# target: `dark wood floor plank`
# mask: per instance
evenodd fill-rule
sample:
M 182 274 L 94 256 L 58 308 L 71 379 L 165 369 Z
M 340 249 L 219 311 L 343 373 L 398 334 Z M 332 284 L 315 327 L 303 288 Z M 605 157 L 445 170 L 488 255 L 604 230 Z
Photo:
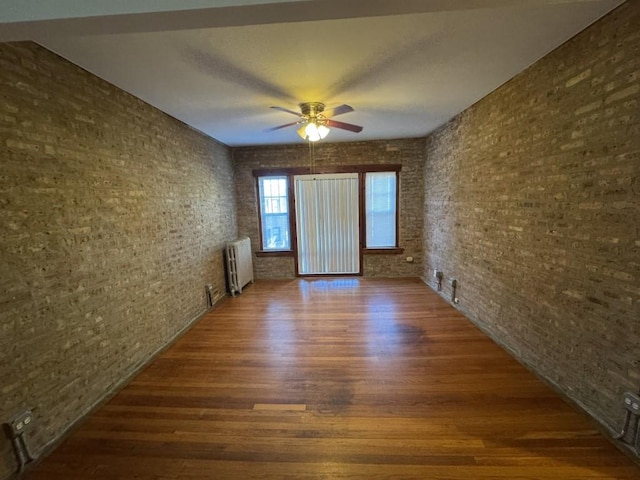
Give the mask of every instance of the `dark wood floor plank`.
M 200 479 L 388 479 L 623 480 L 640 478 L 640 469 L 604 438 L 589 419 L 572 408 L 417 279 L 387 280 L 353 278 L 258 282 L 238 297 L 226 299 L 101 409 L 96 412 L 48 458 L 26 476 L 30 480 L 119 479 L 191 480 Z

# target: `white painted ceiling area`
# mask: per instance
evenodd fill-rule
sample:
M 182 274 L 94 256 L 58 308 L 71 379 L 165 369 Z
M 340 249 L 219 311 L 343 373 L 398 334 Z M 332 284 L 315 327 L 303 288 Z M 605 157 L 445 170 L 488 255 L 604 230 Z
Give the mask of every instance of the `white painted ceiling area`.
M 270 132 L 266 129 L 297 120 L 293 115 L 268 108 L 274 105 L 297 111 L 300 102 L 321 101 L 329 108 L 347 103 L 356 110 L 335 119 L 365 127 L 361 133 L 332 129 L 325 142 L 421 137 L 431 132 L 619 5 L 622 0 L 397 0 L 393 1 L 353 0 L 202 0 L 56 1 L 42 9 L 43 2 L 34 0 L 0 0 L 0 41 L 33 40 L 113 84 L 229 146 L 300 143 L 295 126 Z

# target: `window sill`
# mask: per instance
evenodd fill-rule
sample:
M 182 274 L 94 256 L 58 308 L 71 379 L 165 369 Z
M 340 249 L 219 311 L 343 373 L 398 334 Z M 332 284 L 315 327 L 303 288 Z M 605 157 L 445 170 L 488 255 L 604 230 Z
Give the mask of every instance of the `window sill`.
M 255 252 L 256 257 L 288 257 L 293 256 L 293 251 L 291 250 L 259 250 Z
M 363 248 L 362 251 L 364 255 L 395 255 L 404 253 L 404 248 L 398 247 L 391 247 L 387 248 Z M 291 250 L 259 250 L 255 252 L 256 257 L 290 257 L 294 256 L 294 252 Z
M 386 254 L 390 255 L 395 254 L 400 254 L 404 253 L 404 248 L 398 247 L 391 247 L 387 248 L 364 248 L 362 253 L 366 255 L 371 254 Z

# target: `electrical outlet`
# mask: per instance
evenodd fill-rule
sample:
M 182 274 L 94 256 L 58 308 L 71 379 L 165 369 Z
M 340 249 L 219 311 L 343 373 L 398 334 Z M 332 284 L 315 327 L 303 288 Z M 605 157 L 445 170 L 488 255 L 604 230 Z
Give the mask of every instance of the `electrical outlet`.
M 639 394 L 637 394 L 630 392 L 626 392 L 623 397 L 624 401 L 625 408 L 636 415 L 640 415 L 640 398 Z
M 15 436 L 21 435 L 32 422 L 33 420 L 33 415 L 31 411 L 27 410 L 19 415 L 12 421 L 8 425 L 10 429 L 12 434 Z

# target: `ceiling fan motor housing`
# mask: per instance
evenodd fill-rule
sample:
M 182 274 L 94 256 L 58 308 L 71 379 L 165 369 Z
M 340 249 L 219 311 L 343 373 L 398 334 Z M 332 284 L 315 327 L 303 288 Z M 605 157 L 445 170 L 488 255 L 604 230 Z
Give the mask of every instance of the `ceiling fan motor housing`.
M 324 111 L 325 107 L 324 103 L 320 102 L 307 102 L 301 103 L 299 105 L 303 116 L 310 118 L 316 118 L 320 117 L 322 112 Z

